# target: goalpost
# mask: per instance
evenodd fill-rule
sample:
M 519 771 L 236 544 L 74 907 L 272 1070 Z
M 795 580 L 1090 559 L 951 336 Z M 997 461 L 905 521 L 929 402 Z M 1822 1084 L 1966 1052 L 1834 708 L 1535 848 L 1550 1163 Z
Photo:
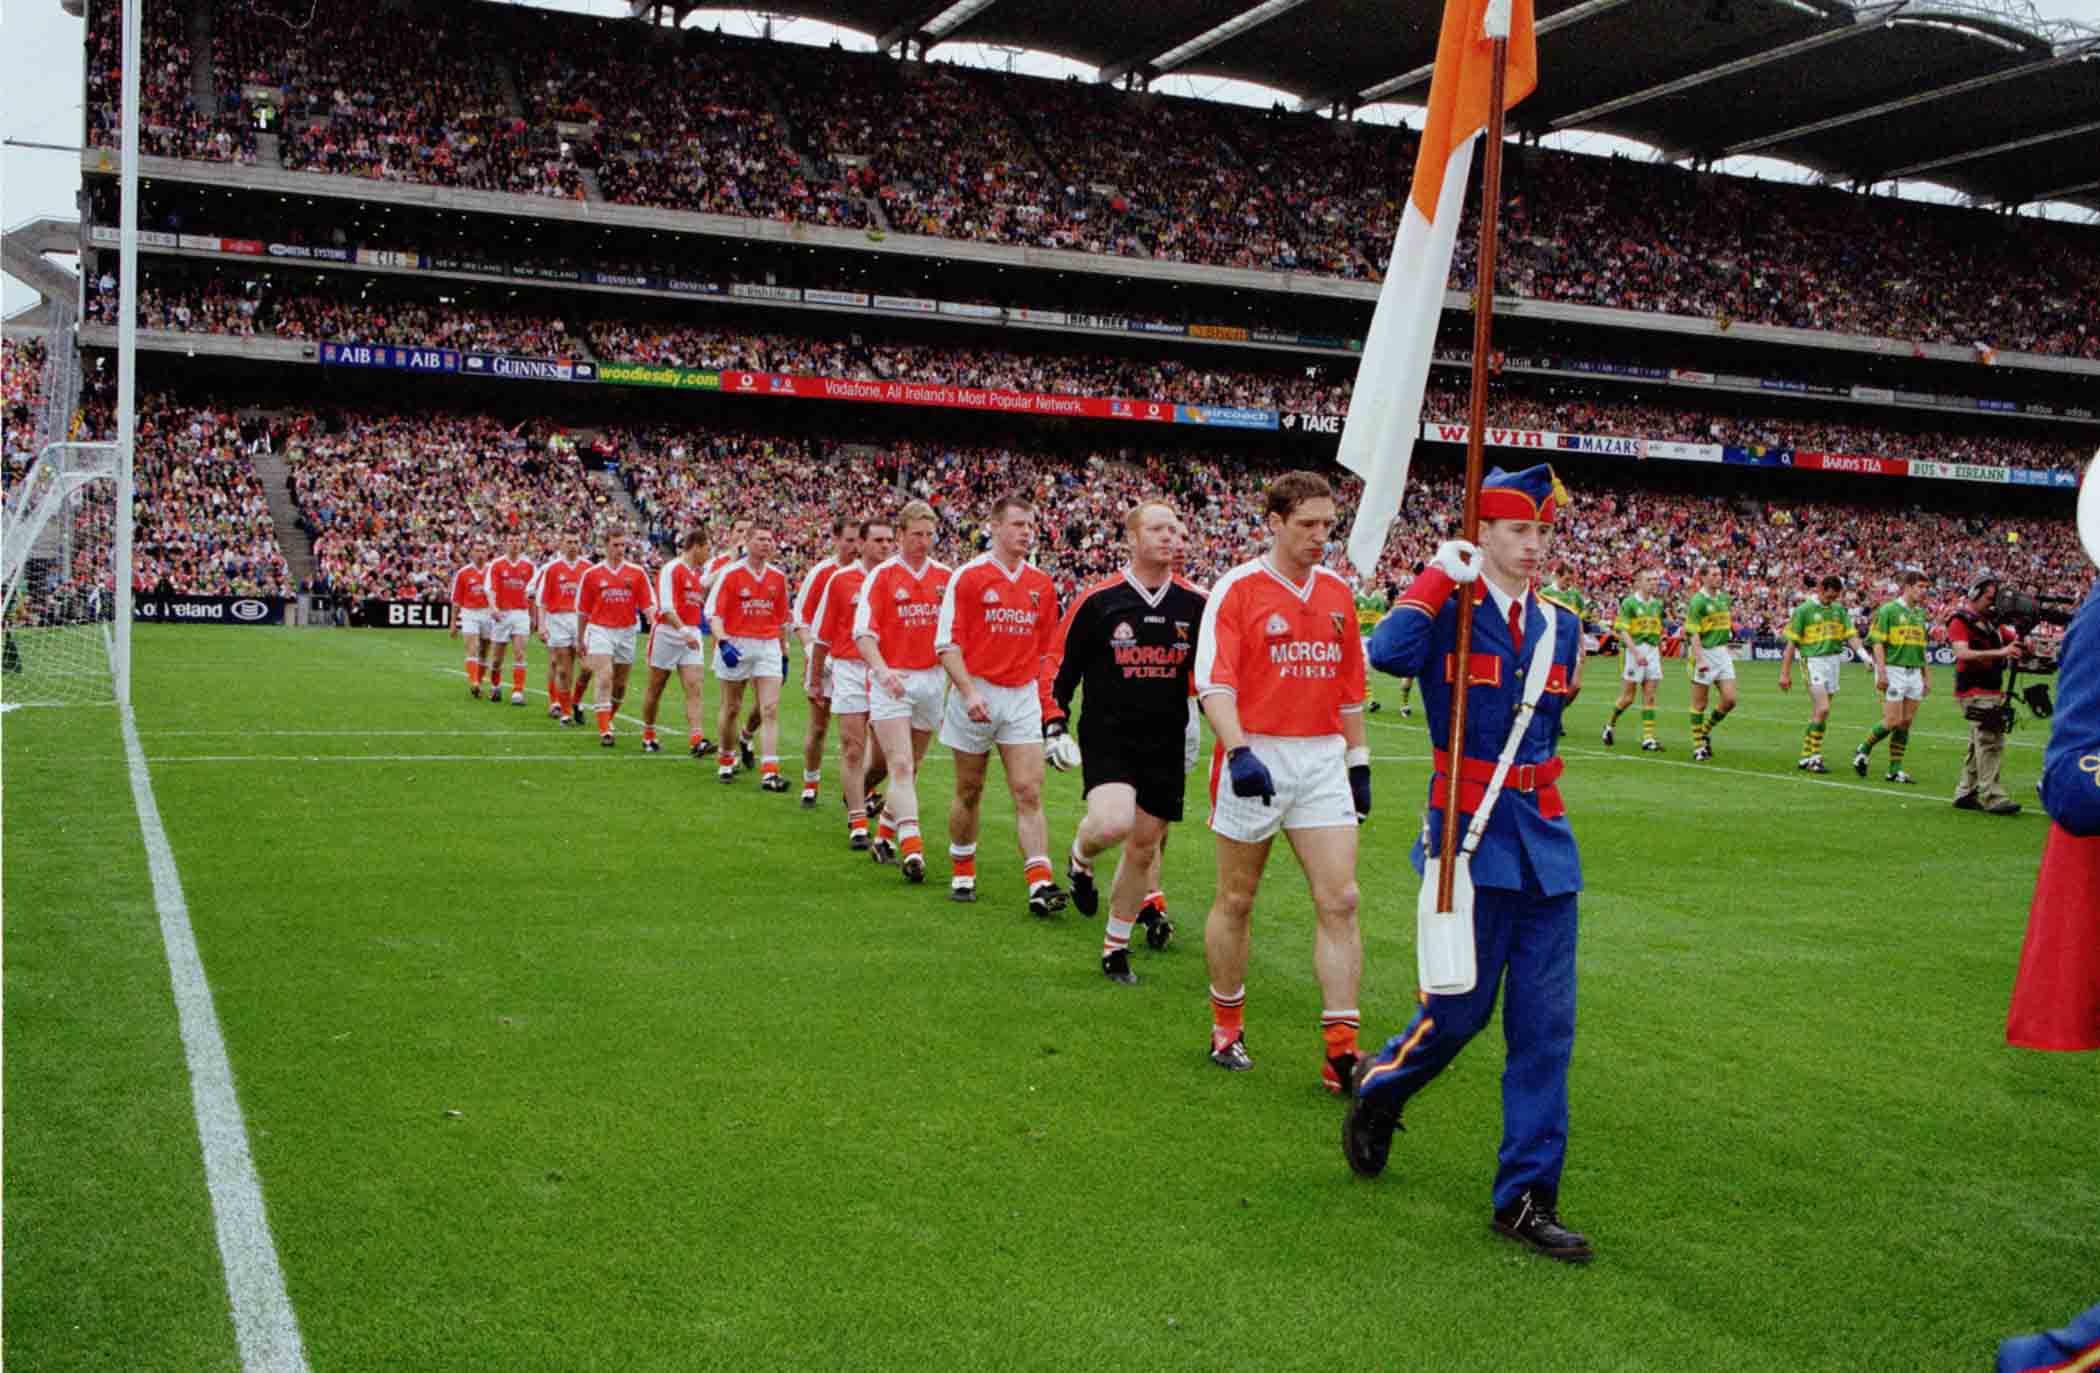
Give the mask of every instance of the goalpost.
M 119 702 L 119 660 L 129 652 L 129 625 L 116 620 L 116 586 L 129 583 L 128 555 L 120 562 L 116 536 L 119 457 L 116 444 L 63 442 L 47 445 L 8 497 L 0 527 L 0 633 L 0 706 L 100 705 Z
M 116 410 L 113 441 L 49 443 L 6 499 L 0 538 L 0 711 L 26 705 L 113 704 L 130 707 L 135 479 L 139 156 L 143 2 L 123 6 L 121 43 L 120 288 Z M 78 347 L 64 330 L 54 332 L 53 347 Z

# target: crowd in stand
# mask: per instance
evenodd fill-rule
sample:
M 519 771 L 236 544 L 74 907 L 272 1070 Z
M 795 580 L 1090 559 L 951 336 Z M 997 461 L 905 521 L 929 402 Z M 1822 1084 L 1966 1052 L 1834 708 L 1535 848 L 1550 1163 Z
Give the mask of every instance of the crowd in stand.
M 485 416 L 344 414 L 327 417 L 299 411 L 278 422 L 301 526 L 313 540 L 317 576 L 305 590 L 337 598 L 444 599 L 452 571 L 464 560 L 470 539 L 520 537 L 536 559 L 544 556 L 571 529 L 592 545 L 614 528 L 631 529 L 620 506 L 586 478 L 571 441 L 559 428 L 534 422 L 510 426 Z
M 189 45 L 187 8 L 157 1 L 147 7 L 141 32 L 140 117 L 142 154 L 205 161 L 254 163 L 257 149 L 252 129 L 214 110 L 198 108 L 193 83 L 193 54 Z M 89 146 L 117 150 L 121 147 L 122 41 L 122 5 L 114 0 L 89 6 L 85 61 L 87 93 L 87 136 Z
M 589 439 L 596 453 L 614 462 L 661 556 L 693 525 L 721 529 L 745 514 L 776 520 L 791 572 L 823 555 L 832 518 L 891 510 L 906 489 L 942 512 L 944 556 L 957 560 L 978 552 L 989 502 L 1008 489 L 1035 492 L 1042 517 L 1038 558 L 1066 597 L 1122 561 L 1121 513 L 1140 496 L 1164 492 L 1189 514 L 1192 576 L 1205 583 L 1258 551 L 1264 542 L 1259 490 L 1287 461 L 1124 448 L 1050 450 L 927 441 L 860 444 L 689 425 L 606 428 Z M 1632 483 L 1590 491 L 1578 476 L 1553 549 L 1563 575 L 1600 607 L 1591 622 L 1601 628 L 1641 567 L 1656 567 L 1672 605 L 1681 605 L 1702 565 L 1723 564 L 1743 633 L 1772 633 L 1786 622 L 1806 578 L 1835 570 L 1848 580 L 1848 603 L 1871 610 L 1899 569 L 1918 566 L 1930 577 L 1936 618 L 1981 567 L 2043 594 L 2083 595 L 2092 575 L 2069 520 L 1887 509 L 1840 502 L 1764 501 Z M 304 527 L 314 539 L 320 578 L 310 589 L 337 595 L 438 599 L 473 534 L 520 535 L 532 557 L 543 556 L 565 529 L 591 541 L 628 521 L 622 508 L 585 475 L 573 439 L 540 421 L 509 428 L 488 417 L 293 414 L 275 421 Z M 1391 591 L 1456 525 L 1459 501 L 1455 450 L 1432 450 L 1419 459 L 1383 565 L 1364 588 Z M 1353 478 L 1335 473 L 1342 510 L 1352 511 L 1360 490 Z M 1345 525 L 1330 548 L 1330 562 L 1344 570 Z
M 453 300 L 445 303 L 366 297 L 366 283 L 346 276 L 322 274 L 307 278 L 279 274 L 242 279 L 224 273 L 144 275 L 138 295 L 139 328 L 147 330 L 434 347 L 546 357 L 586 357 L 586 348 L 559 317 L 535 311 L 494 310 Z M 107 273 L 96 281 L 88 305 L 88 322 L 115 325 L 119 307 L 118 282 Z
M 595 166 L 606 198 L 622 203 L 861 227 L 871 191 L 899 230 L 1200 263 L 1364 277 L 1382 271 L 1416 154 L 1413 134 L 1215 104 L 933 66 L 896 69 L 884 59 L 540 13 L 325 10 L 290 17 L 258 4 L 217 8 L 211 69 L 221 109 L 193 108 L 186 12 L 161 2 L 148 13 L 145 88 L 149 151 L 218 160 L 250 155 L 260 106 L 282 119 L 288 167 L 570 197 L 583 194 L 581 167 Z M 1501 290 L 1527 297 L 1997 349 L 2100 358 L 2100 248 L 2091 229 L 1688 171 L 1673 166 L 1519 148 L 1508 164 Z M 89 38 L 90 139 L 111 145 L 116 111 L 116 10 L 97 7 Z M 523 111 L 512 106 L 497 75 L 505 59 L 516 74 Z M 1468 229 L 1452 284 L 1465 289 L 1472 275 Z M 783 108 L 808 146 L 797 150 Z
M 4 433 L 6 480 L 10 487 L 20 470 L 34 459 L 40 438 L 44 399 L 42 390 L 47 358 L 46 346 L 40 338 L 6 338 L 0 355 L 0 433 Z
M 223 408 L 178 403 L 167 398 L 144 397 L 140 405 L 135 473 L 138 495 L 134 543 L 134 586 L 142 592 L 165 588 L 185 594 L 280 596 L 292 591 L 288 568 L 274 529 L 265 493 L 250 456 L 250 444 L 233 413 Z

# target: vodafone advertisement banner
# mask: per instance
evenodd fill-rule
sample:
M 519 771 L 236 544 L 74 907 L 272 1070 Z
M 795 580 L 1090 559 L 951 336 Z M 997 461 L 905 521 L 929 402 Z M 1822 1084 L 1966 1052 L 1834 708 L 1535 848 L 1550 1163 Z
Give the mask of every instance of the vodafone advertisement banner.
M 844 380 L 762 372 L 731 370 L 721 373 L 721 391 L 727 395 L 762 396 L 967 409 L 1039 415 L 1165 423 L 1176 423 L 1176 406 L 1170 402 L 1118 398 L 1032 393 L 899 381 Z

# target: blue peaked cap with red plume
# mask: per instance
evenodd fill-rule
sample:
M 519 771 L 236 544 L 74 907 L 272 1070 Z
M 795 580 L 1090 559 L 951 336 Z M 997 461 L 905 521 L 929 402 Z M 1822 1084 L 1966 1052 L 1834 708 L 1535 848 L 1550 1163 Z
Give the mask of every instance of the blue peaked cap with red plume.
M 1518 519 L 1553 523 L 1559 511 L 1569 503 L 1568 494 L 1549 465 L 1542 464 L 1512 474 L 1496 467 L 1483 480 L 1479 500 L 1479 517 L 1483 520 Z

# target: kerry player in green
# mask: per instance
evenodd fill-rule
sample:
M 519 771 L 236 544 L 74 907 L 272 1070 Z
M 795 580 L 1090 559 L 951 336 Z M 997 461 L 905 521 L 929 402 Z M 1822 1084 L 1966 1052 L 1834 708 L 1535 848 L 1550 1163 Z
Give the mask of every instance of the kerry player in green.
M 1841 578 L 1828 574 L 1821 580 L 1818 594 L 1797 605 L 1788 624 L 1778 681 L 1782 693 L 1792 689 L 1791 664 L 1797 652 L 1805 661 L 1812 704 L 1812 720 L 1805 733 L 1797 768 L 1814 773 L 1828 773 L 1821 752 L 1833 697 L 1839 689 L 1840 670 L 1848 644 L 1863 660 L 1868 656 L 1840 598 L 1843 587 Z
M 1656 711 L 1657 689 L 1662 676 L 1661 659 L 1664 604 L 1656 595 L 1658 575 L 1653 569 L 1641 569 L 1635 576 L 1635 591 L 1622 599 L 1613 627 L 1621 637 L 1623 658 L 1622 688 L 1608 724 L 1602 729 L 1602 742 L 1609 746 L 1615 742 L 1615 727 L 1621 715 L 1632 705 L 1638 684 L 1642 701 L 1642 750 L 1656 752 L 1665 751 L 1656 736 Z
M 1927 621 L 1922 606 L 1925 578 L 1922 572 L 1910 571 L 1901 575 L 1899 597 L 1879 607 L 1867 635 L 1874 654 L 1877 690 L 1883 694 L 1883 721 L 1858 749 L 1852 763 L 1857 774 L 1866 777 L 1872 750 L 1884 737 L 1889 739 L 1888 781 L 1911 785 L 1915 781 L 1903 768 L 1910 728 L 1923 697 L 1929 694 L 1931 684 L 1926 655 Z
M 1709 566 L 1701 570 L 1698 587 L 1687 605 L 1683 629 L 1691 675 L 1690 698 L 1690 724 L 1695 762 L 1712 759 L 1711 732 L 1735 707 L 1738 697 L 1734 660 L 1729 648 L 1733 629 L 1731 596 L 1723 584 L 1717 567 Z M 1710 715 L 1707 711 L 1710 688 L 1718 690 L 1719 702 Z

